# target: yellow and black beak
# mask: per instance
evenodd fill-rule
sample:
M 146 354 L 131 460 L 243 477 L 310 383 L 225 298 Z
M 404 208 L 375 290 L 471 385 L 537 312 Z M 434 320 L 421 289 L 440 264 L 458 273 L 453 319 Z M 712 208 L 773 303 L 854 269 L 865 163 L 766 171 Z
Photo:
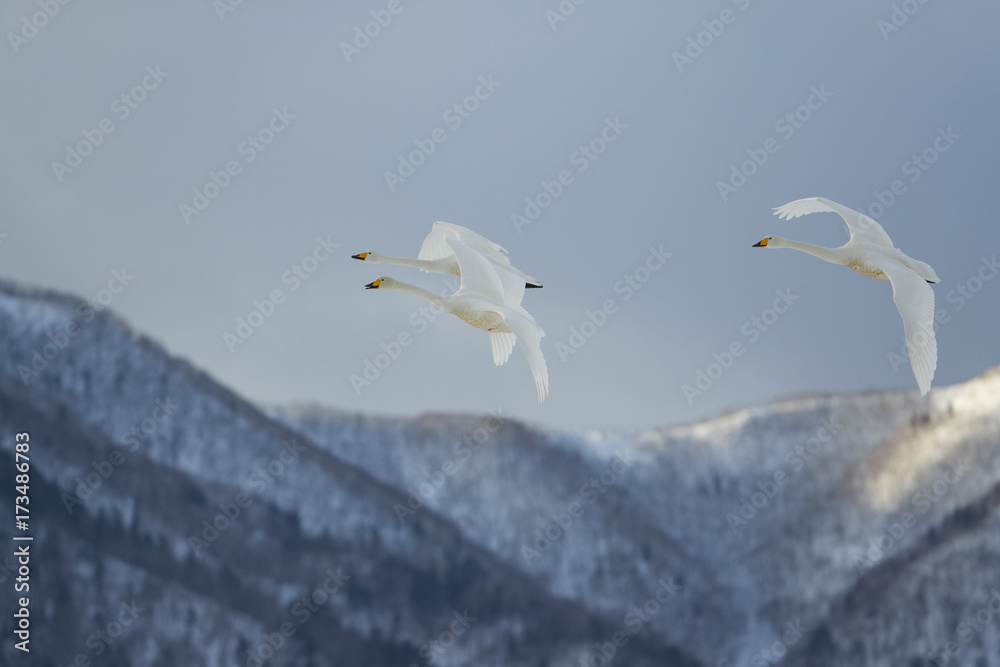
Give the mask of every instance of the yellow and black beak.
M 767 247 L 769 238 L 764 238 L 759 242 L 753 245 L 752 247 Z
M 365 289 L 378 289 L 382 281 L 382 279 L 380 278 L 370 283 L 365 286 Z
M 365 261 L 366 258 L 369 253 L 367 252 L 363 252 L 363 253 L 352 255 L 352 258 L 358 260 Z

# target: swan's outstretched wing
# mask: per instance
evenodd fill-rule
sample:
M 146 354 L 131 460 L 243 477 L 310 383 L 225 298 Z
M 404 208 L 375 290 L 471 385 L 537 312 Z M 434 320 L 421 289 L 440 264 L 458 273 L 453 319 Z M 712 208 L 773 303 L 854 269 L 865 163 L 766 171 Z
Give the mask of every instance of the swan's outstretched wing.
M 851 240 L 866 242 L 876 245 L 892 248 L 893 244 L 890 238 L 881 226 L 872 218 L 850 208 L 821 197 L 814 197 L 791 202 L 775 209 L 775 213 L 781 219 L 791 219 L 804 215 L 817 212 L 834 212 L 839 214 L 847 224 Z
M 505 364 L 509 358 L 517 341 L 516 335 L 512 333 L 504 333 L 490 332 L 490 342 L 494 363 L 498 366 Z
M 458 261 L 461 278 L 461 284 L 456 296 L 460 293 L 464 295 L 480 297 L 502 304 L 506 304 L 504 285 L 495 266 L 480 253 L 470 248 L 456 238 L 448 237 L 444 241 Z
M 509 265 L 509 260 L 503 247 L 464 227 L 450 223 L 438 221 L 433 224 L 431 231 L 425 239 L 418 255 L 418 259 L 431 260 L 438 259 L 450 255 L 451 251 L 446 242 L 447 237 L 459 240 L 465 245 L 493 260 Z
M 513 333 L 503 335 L 516 336 L 534 379 L 539 403 L 543 403 L 549 392 L 548 374 L 547 367 L 541 348 L 541 339 L 546 334 L 528 312 L 519 307 L 512 307 L 471 295 L 465 302 L 474 309 L 499 313 Z M 495 334 L 491 334 L 491 348 L 493 344 Z M 494 347 L 494 360 L 496 360 L 496 348 Z
M 432 261 L 451 257 L 453 253 L 447 242 L 448 239 L 458 240 L 466 246 L 482 255 L 493 264 L 505 286 L 505 293 L 509 294 L 505 302 L 514 305 L 519 305 L 523 297 L 526 283 L 541 287 L 541 282 L 512 266 L 504 248 L 473 231 L 459 225 L 439 221 L 434 223 L 432 230 L 425 239 L 418 254 L 419 259 Z
M 546 334 L 533 318 L 522 308 L 505 307 L 495 308 L 501 315 L 508 326 L 521 344 L 521 348 L 535 381 L 539 403 L 543 403 L 549 391 L 547 366 L 541 348 L 541 339 Z
M 887 259 L 875 263 L 887 275 L 893 287 L 893 297 L 904 324 L 904 332 L 910 364 L 922 396 L 929 391 L 937 363 L 937 348 L 935 334 L 933 329 L 934 313 L 934 294 L 929 284 L 916 272 L 895 261 Z

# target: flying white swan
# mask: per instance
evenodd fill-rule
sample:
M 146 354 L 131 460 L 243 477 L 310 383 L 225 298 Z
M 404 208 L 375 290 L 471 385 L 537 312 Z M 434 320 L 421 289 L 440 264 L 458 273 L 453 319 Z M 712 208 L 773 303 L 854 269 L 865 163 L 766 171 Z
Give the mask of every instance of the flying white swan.
M 525 288 L 542 288 L 541 283 L 511 265 L 504 248 L 473 231 L 458 225 L 440 221 L 434 223 L 431 231 L 423 242 L 417 259 L 391 257 L 372 252 L 365 252 L 352 256 L 352 258 L 371 263 L 385 263 L 406 266 L 437 273 L 450 273 L 461 276 L 460 266 L 454 252 L 447 242 L 448 239 L 457 240 L 466 246 L 480 253 L 492 264 L 503 286 L 504 302 L 513 305 L 520 305 Z
M 516 342 L 520 341 L 522 349 L 535 381 L 539 402 L 543 403 L 548 393 L 548 371 L 539 343 L 545 333 L 528 312 L 520 305 L 505 302 L 504 287 L 495 265 L 480 253 L 454 238 L 446 237 L 444 241 L 454 255 L 460 271 L 461 281 L 459 289 L 451 296 L 439 297 L 419 287 L 385 277 L 380 278 L 367 285 L 365 289 L 393 289 L 409 292 L 427 300 L 476 328 L 489 332 L 493 360 L 498 367 L 507 361 Z
M 872 218 L 847 207 L 824 198 L 817 197 L 794 201 L 774 210 L 780 219 L 790 219 L 816 212 L 837 212 L 845 221 L 851 236 L 844 246 L 830 248 L 774 236 L 764 238 L 752 247 L 792 248 L 811 254 L 831 263 L 844 265 L 866 276 L 880 280 L 889 280 L 893 288 L 893 297 L 904 324 L 904 333 L 911 366 L 922 396 L 929 391 L 937 363 L 937 346 L 933 328 L 934 312 L 934 294 L 928 283 L 939 283 L 939 277 L 928 264 L 911 258 L 895 247 L 883 228 Z

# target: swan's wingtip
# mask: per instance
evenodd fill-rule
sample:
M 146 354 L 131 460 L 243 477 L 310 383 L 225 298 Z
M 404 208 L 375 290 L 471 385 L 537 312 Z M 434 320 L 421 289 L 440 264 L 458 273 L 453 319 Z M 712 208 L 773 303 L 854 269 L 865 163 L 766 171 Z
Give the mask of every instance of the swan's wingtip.
M 543 404 L 549 392 L 548 384 L 547 380 L 539 378 L 540 379 L 536 379 L 536 388 L 538 396 L 539 404 Z

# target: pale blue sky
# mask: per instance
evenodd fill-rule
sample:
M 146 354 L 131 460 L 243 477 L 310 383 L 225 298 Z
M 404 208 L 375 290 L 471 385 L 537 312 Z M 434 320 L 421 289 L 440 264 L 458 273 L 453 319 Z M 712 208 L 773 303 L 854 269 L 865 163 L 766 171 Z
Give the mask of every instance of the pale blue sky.
M 586 2 L 553 29 L 545 10 L 558 11 L 559 2 L 410 2 L 375 2 L 272 4 L 244 2 L 220 19 L 212 2 L 103 4 L 69 3 L 43 22 L 39 3 L 17 0 L 0 8 L 0 113 L 2 117 L 0 256 L 5 276 L 94 297 L 123 266 L 137 276 L 112 306 L 134 326 L 251 400 L 279 403 L 307 400 L 349 410 L 396 414 L 497 409 L 533 422 L 563 427 L 642 427 L 685 422 L 794 393 L 917 387 L 906 364 L 894 370 L 887 356 L 902 346 L 902 326 L 888 286 L 793 251 L 767 252 L 749 247 L 768 233 L 838 246 L 847 236 L 833 213 L 779 222 L 770 209 L 801 197 L 820 196 L 866 208 L 898 179 L 896 200 L 878 217 L 898 247 L 933 266 L 943 280 L 934 290 L 949 322 L 940 328 L 937 385 L 960 382 L 999 362 L 1000 280 L 977 283 L 982 260 L 1000 252 L 992 195 L 996 177 L 1000 6 L 986 2 L 924 3 L 898 30 L 884 34 L 878 22 L 892 20 L 893 2 Z M 450 317 L 424 325 L 412 295 L 364 291 L 363 285 L 384 274 L 440 291 L 446 277 L 352 261 L 349 255 L 366 250 L 413 257 L 435 219 L 466 225 L 508 248 L 513 263 L 546 285 L 525 295 L 525 305 L 544 328 L 552 395 L 538 407 L 528 367 L 517 349 L 506 367 L 494 368 L 486 335 Z M 231 352 L 223 337 L 276 289 L 285 297 L 249 339 Z M 703 395 L 687 401 L 682 389 L 736 341 L 744 351 Z M 371 385 L 356 391 L 349 379 L 401 334 L 411 342 Z M 609 299 L 614 302 L 605 324 L 572 355 L 564 352 L 572 333 Z M 563 189 L 530 225 L 511 220 L 565 170 Z M 391 191 L 385 175 L 419 144 L 435 151 Z M 187 225 L 180 207 L 228 167 L 217 195 Z M 767 160 L 723 201 L 718 185 L 747 159 Z M 343 48 L 374 17 L 389 23 L 348 61 Z M 71 172 L 52 165 L 67 160 L 66 147 L 101 139 Z M 777 289 L 798 297 L 764 332 L 751 318 L 770 320 Z M 688 64 L 673 55 L 721 27 Z M 657 270 L 639 269 L 660 246 L 671 257 Z M 926 151 L 935 161 L 924 170 L 911 160 Z

